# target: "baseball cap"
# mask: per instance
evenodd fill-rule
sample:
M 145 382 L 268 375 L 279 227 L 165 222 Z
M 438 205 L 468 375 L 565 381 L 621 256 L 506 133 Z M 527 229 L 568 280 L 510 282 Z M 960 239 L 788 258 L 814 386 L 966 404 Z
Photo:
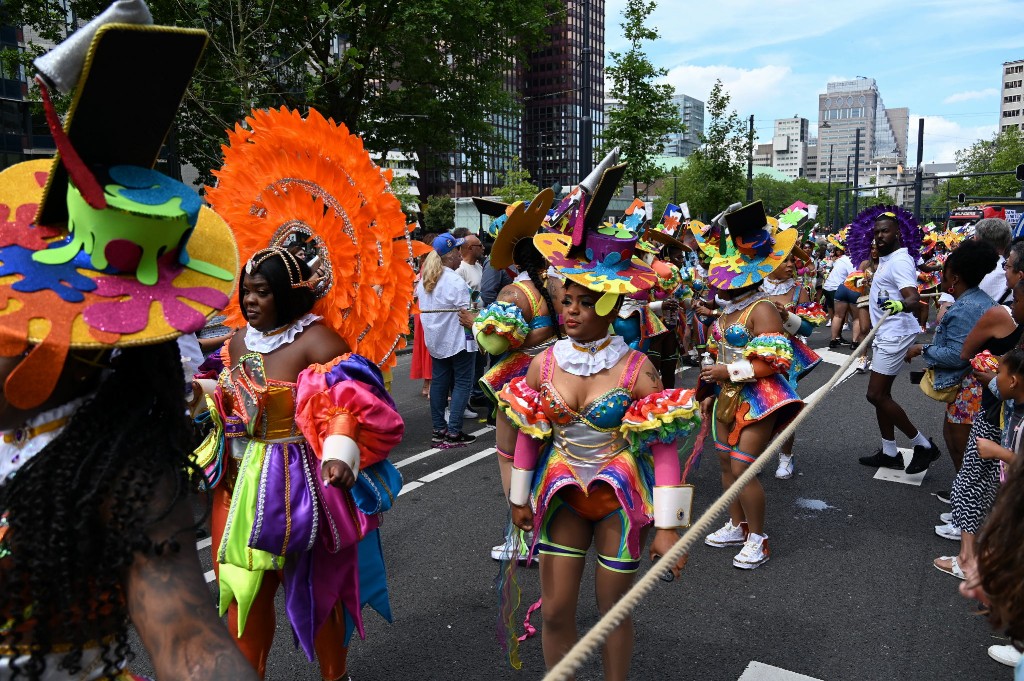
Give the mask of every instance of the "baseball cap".
M 466 239 L 461 238 L 455 238 L 451 233 L 445 233 L 436 237 L 432 242 L 432 246 L 439 255 L 443 256 L 449 253 L 453 250 L 463 245 Z

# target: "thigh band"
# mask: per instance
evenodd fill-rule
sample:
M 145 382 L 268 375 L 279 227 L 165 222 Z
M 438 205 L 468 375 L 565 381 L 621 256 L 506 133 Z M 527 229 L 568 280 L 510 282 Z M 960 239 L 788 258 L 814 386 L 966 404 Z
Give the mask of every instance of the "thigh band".
M 511 461 L 514 459 L 514 453 L 507 452 L 500 448 L 501 447 L 496 447 L 496 451 L 499 457 Z
M 736 448 L 731 449 L 730 457 L 732 460 L 737 461 L 746 465 L 751 465 L 756 459 L 756 457 L 746 453 Z
M 550 526 L 557 515 L 569 506 L 556 494 L 551 500 L 540 524 L 536 545 L 536 551 L 541 554 L 574 558 L 585 558 L 587 550 L 568 546 L 554 542 L 550 536 Z

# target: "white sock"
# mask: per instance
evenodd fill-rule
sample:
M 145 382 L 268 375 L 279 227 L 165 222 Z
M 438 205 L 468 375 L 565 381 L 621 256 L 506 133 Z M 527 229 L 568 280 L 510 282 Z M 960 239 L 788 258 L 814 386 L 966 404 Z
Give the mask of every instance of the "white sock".
M 920 446 L 927 448 L 931 448 L 931 444 L 928 438 L 920 431 L 919 431 L 917 435 L 913 438 L 911 443 L 913 447 Z
M 882 453 L 887 456 L 891 457 L 895 457 L 899 454 L 896 441 L 894 440 L 887 440 L 882 437 Z

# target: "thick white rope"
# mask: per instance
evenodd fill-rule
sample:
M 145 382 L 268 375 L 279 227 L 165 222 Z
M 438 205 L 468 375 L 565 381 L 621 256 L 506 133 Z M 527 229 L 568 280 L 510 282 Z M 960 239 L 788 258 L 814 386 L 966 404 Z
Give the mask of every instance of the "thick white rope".
M 861 342 L 818 393 L 816 398 L 808 401 L 794 420 L 768 444 L 765 450 L 756 460 L 701 516 L 680 538 L 666 554 L 661 557 L 568 652 L 563 659 L 548 672 L 543 681 L 565 681 L 590 657 L 622 621 L 627 618 L 640 602 L 661 581 L 659 577 L 669 571 L 697 540 L 706 534 L 721 515 L 738 496 L 744 487 L 769 464 L 784 443 L 839 381 L 852 364 L 863 354 L 874 337 L 879 326 L 890 316 L 886 312 L 880 321 Z

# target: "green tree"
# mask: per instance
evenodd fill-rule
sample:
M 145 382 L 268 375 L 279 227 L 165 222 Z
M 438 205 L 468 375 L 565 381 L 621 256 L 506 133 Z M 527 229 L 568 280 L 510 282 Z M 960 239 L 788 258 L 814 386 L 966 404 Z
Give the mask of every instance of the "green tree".
M 454 228 L 455 214 L 455 201 L 447 195 L 431 196 L 422 208 L 424 228 L 427 233 L 438 233 L 450 231 Z
M 716 81 L 706 103 L 706 111 L 709 121 L 706 132 L 700 135 L 702 145 L 688 158 L 686 198 L 692 214 L 714 215 L 732 203 L 743 198 L 746 181 L 744 175 L 744 165 L 751 148 L 745 127 L 735 111 L 728 111 L 730 99 L 720 80 Z
M 407 215 L 407 220 L 414 219 L 417 211 L 418 196 L 411 192 L 412 187 L 408 176 L 404 175 L 395 175 L 390 184 L 390 191 L 400 201 L 403 212 Z
M 495 190 L 495 194 L 505 203 L 513 203 L 517 201 L 528 201 L 534 198 L 540 190 L 537 186 L 530 182 L 530 174 L 522 166 L 519 156 L 513 156 L 509 167 L 502 175 L 502 185 Z
M 1014 171 L 1017 165 L 1024 162 L 1024 134 L 1015 128 L 1004 132 L 994 134 L 990 140 L 980 140 L 955 154 L 959 173 L 972 173 L 1006 171 Z M 943 202 L 947 188 L 954 203 L 959 192 L 970 196 L 984 196 L 1015 197 L 1021 190 L 1020 184 L 1012 173 L 1007 175 L 967 178 L 951 178 L 943 189 Z
M 603 148 L 605 152 L 616 146 L 620 147 L 624 161 L 628 162 L 627 176 L 632 182 L 634 196 L 639 196 L 638 185 L 642 183 L 647 188 L 662 172 L 652 159 L 660 152 L 662 138 L 669 133 L 684 131 L 677 108 L 672 101 L 674 90 L 670 84 L 655 82 L 668 75 L 667 69 L 654 67 L 643 50 L 644 42 L 657 40 L 659 35 L 656 29 L 648 27 L 646 23 L 657 4 L 652 0 L 627 0 L 622 23 L 623 34 L 629 42 L 629 49 L 624 52 L 610 52 L 610 64 L 605 69 L 611 85 L 609 95 L 620 103 L 620 107 L 610 111 L 603 137 Z
M 485 153 L 503 142 L 491 122 L 495 117 L 518 115 L 516 95 L 505 87 L 510 66 L 544 43 L 546 26 L 564 12 L 554 0 L 393 0 L 386 2 L 295 0 L 284 2 L 273 0 L 150 0 L 149 5 L 157 23 L 206 29 L 212 38 L 182 107 L 175 135 L 179 156 L 205 174 L 220 163 L 220 145 L 226 140 L 225 130 L 244 118 L 251 108 L 287 106 L 302 109 L 312 106 L 362 136 L 368 149 L 382 153 L 392 149 L 418 153 L 425 167 L 446 167 L 450 151 L 456 148 L 469 157 L 471 166 L 478 167 Z M 2 3 L 5 24 L 32 27 L 43 39 L 58 42 L 69 32 L 64 4 L 76 17 L 91 18 L 109 6 L 109 0 L 67 0 L 63 3 L 34 0 L 10 0 Z M 12 50 L 5 58 L 29 60 L 44 48 L 29 43 L 23 56 Z

